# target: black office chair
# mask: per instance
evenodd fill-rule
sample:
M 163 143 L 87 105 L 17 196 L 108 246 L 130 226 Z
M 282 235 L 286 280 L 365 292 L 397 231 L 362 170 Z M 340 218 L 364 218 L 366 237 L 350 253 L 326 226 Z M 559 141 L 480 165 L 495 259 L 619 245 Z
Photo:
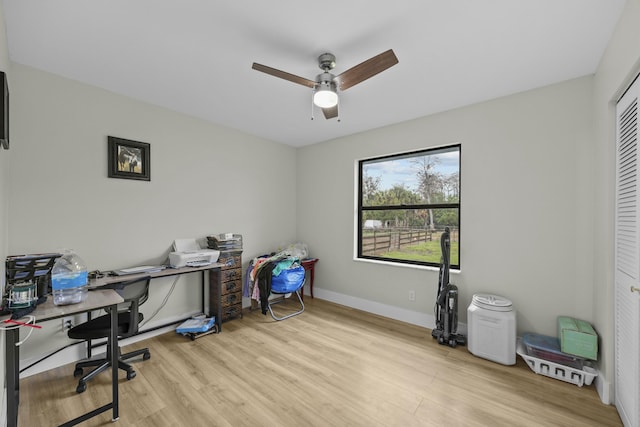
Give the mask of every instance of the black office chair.
M 118 305 L 118 339 L 132 336 L 138 332 L 138 327 L 144 316 L 139 311 L 139 306 L 147 300 L 148 296 L 150 277 L 146 277 L 101 287 L 101 289 L 113 289 L 121 295 L 125 301 Z M 72 328 L 68 332 L 68 336 L 73 339 L 91 340 L 104 338 L 108 338 L 110 334 L 110 313 L 93 319 Z M 88 359 L 77 363 L 74 372 L 74 377 L 83 376 L 83 368 L 97 366 L 91 372 L 81 378 L 76 389 L 77 393 L 83 393 L 87 388 L 86 382 L 112 366 L 109 360 L 110 349 L 108 347 L 104 357 Z M 152 356 L 147 348 L 142 349 L 121 355 L 120 347 L 118 347 L 118 367 L 126 371 L 128 381 L 137 375 L 131 365 L 124 361 L 142 355 L 144 360 L 148 360 Z

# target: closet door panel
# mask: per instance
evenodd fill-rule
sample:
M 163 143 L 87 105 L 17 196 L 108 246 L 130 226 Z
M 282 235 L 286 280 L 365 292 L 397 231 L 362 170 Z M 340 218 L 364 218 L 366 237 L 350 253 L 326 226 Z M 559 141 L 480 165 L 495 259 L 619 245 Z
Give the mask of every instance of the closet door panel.
M 638 100 L 640 92 L 640 80 L 636 79 L 634 83 L 617 104 L 617 153 L 616 180 L 615 283 L 615 404 L 625 426 L 640 426 L 640 242 L 638 227 L 640 221 L 638 169 L 640 165 L 638 149 Z

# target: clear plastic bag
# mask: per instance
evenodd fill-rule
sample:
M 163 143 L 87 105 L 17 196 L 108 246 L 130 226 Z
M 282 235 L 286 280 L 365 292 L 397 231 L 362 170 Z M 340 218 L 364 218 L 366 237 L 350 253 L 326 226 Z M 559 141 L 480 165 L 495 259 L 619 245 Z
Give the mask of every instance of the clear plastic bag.
M 300 243 L 294 243 L 289 245 L 285 247 L 282 251 L 283 252 L 290 256 L 298 258 L 301 260 L 309 257 L 309 253 L 307 244 L 299 242 Z

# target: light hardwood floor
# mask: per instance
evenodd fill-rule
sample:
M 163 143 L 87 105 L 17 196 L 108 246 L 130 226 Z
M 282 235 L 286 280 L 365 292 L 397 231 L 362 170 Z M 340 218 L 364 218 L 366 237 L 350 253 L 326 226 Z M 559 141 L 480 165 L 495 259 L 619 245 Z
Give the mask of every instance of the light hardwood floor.
M 149 361 L 134 362 L 138 376 L 128 382 L 121 371 L 120 392 L 120 419 L 112 425 L 110 411 L 87 422 L 84 426 L 281 426 L 621 426 L 615 407 L 602 404 L 593 385 L 581 387 L 534 374 L 519 357 L 516 366 L 505 366 L 475 357 L 464 347 L 451 348 L 439 345 L 430 337 L 430 330 L 307 297 L 305 313 L 277 323 L 257 310 L 245 312 L 244 318 L 225 323 L 221 334 L 208 335 L 193 341 L 174 333 L 167 333 L 129 346 L 124 350 L 148 346 L 153 354 Z M 77 395 L 71 364 L 22 380 L 19 425 L 25 427 L 56 425 L 107 402 L 110 396 L 109 373 L 90 382 L 86 392 Z M 275 308 L 284 311 L 289 301 Z

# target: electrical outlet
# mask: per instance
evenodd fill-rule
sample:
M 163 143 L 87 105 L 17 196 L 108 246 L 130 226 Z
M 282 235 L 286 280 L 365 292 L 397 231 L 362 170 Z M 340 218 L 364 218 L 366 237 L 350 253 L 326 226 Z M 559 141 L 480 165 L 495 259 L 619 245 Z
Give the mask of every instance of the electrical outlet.
M 410 290 L 409 293 L 409 300 L 411 301 L 415 301 L 415 292 L 414 290 Z
M 72 328 L 74 325 L 74 317 L 65 317 L 63 318 L 62 319 L 62 331 L 65 332 Z

